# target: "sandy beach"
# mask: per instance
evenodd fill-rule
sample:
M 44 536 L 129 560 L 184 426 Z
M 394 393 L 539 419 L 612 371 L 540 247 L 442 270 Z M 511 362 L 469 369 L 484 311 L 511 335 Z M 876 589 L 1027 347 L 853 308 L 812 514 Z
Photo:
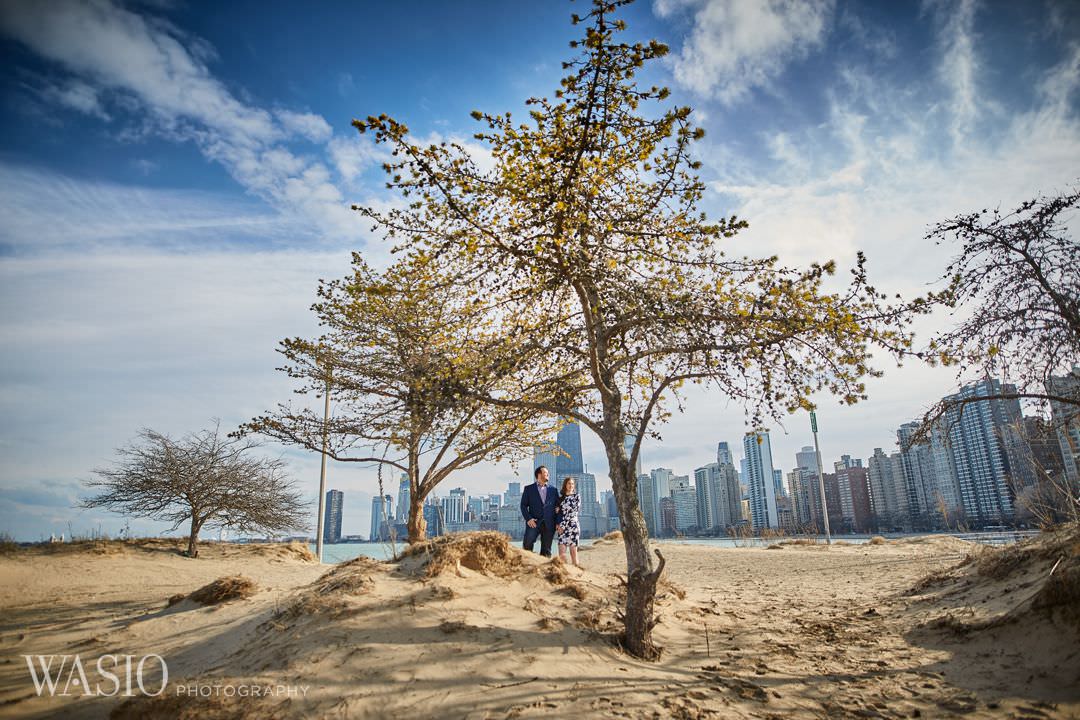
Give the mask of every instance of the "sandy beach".
M 1080 621 L 1074 583 L 1080 570 L 1080 541 L 1074 531 L 1006 550 L 985 550 L 949 537 L 933 537 L 864 545 L 784 545 L 774 548 L 718 548 L 658 543 L 668 563 L 657 606 L 656 640 L 665 650 L 654 664 L 629 657 L 613 643 L 624 558 L 621 540 L 605 541 L 581 552 L 582 569 L 562 566 L 487 539 L 442 541 L 394 564 L 361 559 L 335 566 L 318 565 L 304 547 L 204 545 L 199 559 L 188 559 L 169 541 L 89 544 L 83 547 L 18 549 L 0 557 L 0 717 L 323 718 L 369 717 L 888 718 L 911 717 L 1080 718 Z M 141 656 L 152 653 L 168 662 L 168 682 L 158 697 L 84 696 L 74 687 L 67 698 L 37 695 L 24 655 L 79 655 L 93 686 L 98 680 L 91 665 L 105 654 Z M 253 582 L 237 599 L 204 605 L 184 596 L 220 578 L 239 575 Z

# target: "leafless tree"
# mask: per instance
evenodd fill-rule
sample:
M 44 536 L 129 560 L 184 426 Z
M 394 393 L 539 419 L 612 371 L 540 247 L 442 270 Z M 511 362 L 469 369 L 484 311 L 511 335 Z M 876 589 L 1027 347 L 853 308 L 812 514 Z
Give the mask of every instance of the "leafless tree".
M 1080 395 L 1075 384 L 1052 382 L 1054 376 L 1066 375 L 1080 360 L 1080 245 L 1067 227 L 1068 216 L 1080 203 L 1080 191 L 1073 190 L 1050 197 L 1039 197 L 1025 202 L 1010 213 L 987 209 L 960 215 L 935 225 L 926 237 L 939 243 L 954 237 L 961 247 L 941 278 L 950 284 L 947 293 L 953 307 L 968 314 L 954 326 L 933 338 L 926 351 L 930 360 L 957 367 L 959 380 L 969 373 L 982 378 L 1007 378 L 1015 387 L 1002 386 L 1002 392 L 987 396 L 951 397 L 936 404 L 924 416 L 920 431 L 911 441 L 924 440 L 931 426 L 951 409 L 990 399 L 1019 400 L 1044 408 L 1050 403 L 1060 403 L 1063 407 L 1080 408 Z
M 257 456 L 252 453 L 262 445 L 251 439 L 221 437 L 219 424 L 211 428 L 176 439 L 150 429 L 141 430 L 135 441 L 117 451 L 120 457 L 114 467 L 93 470 L 100 479 L 88 481 L 87 486 L 101 492 L 80 502 L 83 508 L 104 507 L 118 513 L 173 523 L 172 531 L 188 521 L 190 525 L 187 555 L 197 557 L 199 532 L 206 526 L 226 528 L 240 532 L 275 533 L 309 529 L 304 518 L 309 507 L 286 473 L 286 465 L 282 459 Z

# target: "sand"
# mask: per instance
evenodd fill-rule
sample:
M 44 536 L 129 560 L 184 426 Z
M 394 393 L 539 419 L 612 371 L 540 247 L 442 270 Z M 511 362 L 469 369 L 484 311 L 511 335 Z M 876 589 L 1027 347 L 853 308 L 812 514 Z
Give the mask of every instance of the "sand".
M 170 544 L 114 545 L 60 553 L 19 551 L 0 558 L 0 717 L 397 718 L 608 717 L 655 718 L 1080 717 L 1080 625 L 1071 602 L 1038 609 L 1029 608 L 1055 562 L 1077 569 L 1080 543 L 1062 543 L 1005 568 L 969 560 L 973 546 L 947 537 L 873 545 L 786 545 L 779 548 L 721 548 L 659 543 L 669 563 L 660 598 L 655 639 L 665 649 L 659 662 L 642 662 L 626 655 L 613 643 L 624 559 L 622 542 L 610 541 L 581 551 L 582 569 L 551 564 L 533 554 L 440 556 L 432 566 L 433 547 L 395 564 L 362 559 L 339 566 L 320 566 L 299 552 L 270 547 L 205 546 L 199 559 L 182 558 Z M 159 698 L 37 697 L 22 654 L 78 653 L 87 666 L 103 654 L 158 654 L 168 662 L 169 684 Z M 249 596 L 204 606 L 185 596 L 219 578 L 241 576 L 255 584 Z M 252 686 L 280 688 L 267 698 L 227 696 Z

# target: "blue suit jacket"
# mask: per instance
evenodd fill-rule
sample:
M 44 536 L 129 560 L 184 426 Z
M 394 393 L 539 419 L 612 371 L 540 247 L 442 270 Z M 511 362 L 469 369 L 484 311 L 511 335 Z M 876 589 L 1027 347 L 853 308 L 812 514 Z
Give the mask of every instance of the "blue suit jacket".
M 538 485 L 534 482 L 524 488 L 521 499 L 520 509 L 523 517 L 526 522 L 531 519 L 547 522 L 551 528 L 555 527 L 555 516 L 559 498 L 558 490 L 549 483 L 546 492 L 546 502 L 541 503 L 540 493 Z

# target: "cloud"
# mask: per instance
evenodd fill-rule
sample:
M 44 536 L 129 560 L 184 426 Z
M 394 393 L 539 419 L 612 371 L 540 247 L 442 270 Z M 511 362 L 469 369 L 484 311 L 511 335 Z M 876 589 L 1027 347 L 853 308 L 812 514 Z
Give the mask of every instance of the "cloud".
M 107 248 L 136 247 L 175 251 L 267 243 L 271 246 L 294 240 L 305 232 L 303 227 L 283 221 L 278 215 L 251 201 L 235 200 L 202 191 L 137 188 L 99 181 L 77 180 L 48 170 L 0 164 L 0 214 L 6 219 L 0 227 L 0 248 L 6 253 L 58 252 L 76 250 L 94 252 Z
M 657 14 L 665 18 L 688 12 L 693 12 L 693 24 L 689 35 L 672 60 L 674 79 L 681 85 L 703 96 L 715 98 L 726 104 L 737 102 L 755 88 L 768 87 L 789 62 L 805 57 L 824 41 L 834 10 L 833 0 L 656 0 L 654 7 Z
M 975 49 L 978 39 L 974 30 L 976 9 L 975 0 L 961 0 L 947 8 L 939 2 L 933 7 L 935 16 L 942 25 L 939 30 L 939 45 L 943 52 L 943 58 L 939 68 L 941 79 L 951 93 L 951 114 L 952 120 L 950 129 L 953 141 L 959 143 L 971 130 L 980 113 L 978 97 L 977 76 L 979 64 Z
M 332 128 L 322 116 L 312 113 L 299 113 L 286 110 L 279 110 L 274 113 L 286 130 L 306 138 L 312 142 L 321 143 L 328 141 L 332 135 Z
M 194 142 L 208 159 L 222 164 L 245 189 L 278 208 L 281 213 L 297 215 L 324 237 L 356 241 L 362 235 L 361 227 L 322 161 L 298 154 L 286 144 L 295 136 L 320 144 L 331 139 L 332 128 L 319 114 L 282 109 L 272 112 L 240 100 L 213 75 L 207 64 L 215 55 L 203 40 L 188 37 L 160 18 L 144 16 L 106 0 L 40 2 L 15 0 L 0 4 L 0 30 L 66 70 L 72 77 L 44 93 L 58 102 L 92 113 L 101 112 L 99 98 L 102 92 L 115 93 L 118 103 L 146 111 L 149 130 L 174 140 Z
M 86 83 L 74 79 L 59 85 L 45 82 L 38 92 L 43 99 L 103 120 L 108 121 L 110 117 L 103 107 L 97 90 Z

